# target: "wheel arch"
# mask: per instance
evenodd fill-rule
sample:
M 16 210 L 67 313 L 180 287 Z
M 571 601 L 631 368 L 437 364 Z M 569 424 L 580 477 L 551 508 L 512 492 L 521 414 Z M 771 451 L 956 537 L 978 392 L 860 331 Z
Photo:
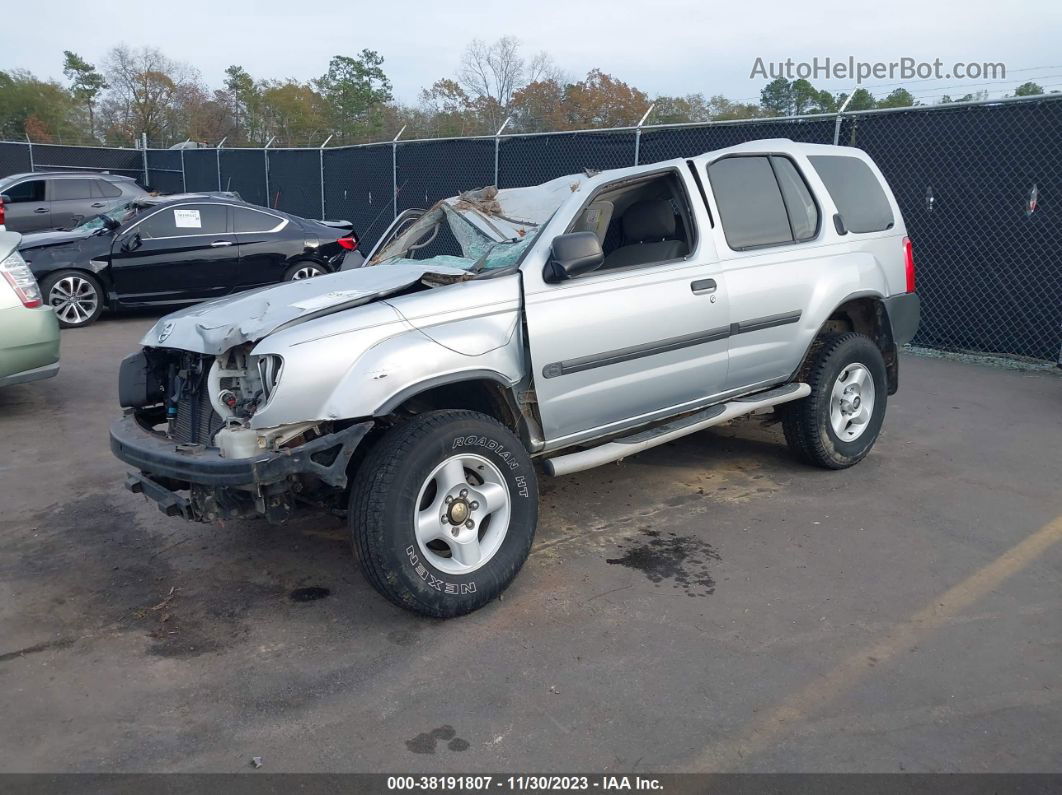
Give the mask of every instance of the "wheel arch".
M 791 380 L 801 380 L 819 342 L 827 334 L 853 331 L 864 335 L 871 339 L 881 351 L 885 362 L 888 382 L 888 394 L 895 394 L 898 387 L 898 348 L 895 343 L 892 327 L 884 297 L 876 291 L 862 291 L 848 295 L 839 302 L 822 323 L 805 351 L 800 363 Z
M 515 386 L 501 374 L 488 369 L 476 369 L 456 372 L 433 377 L 408 386 L 394 394 L 374 412 L 374 416 L 381 417 L 406 414 L 439 409 L 468 409 L 488 415 L 503 423 L 528 446 L 532 435 L 526 418 L 519 408 Z

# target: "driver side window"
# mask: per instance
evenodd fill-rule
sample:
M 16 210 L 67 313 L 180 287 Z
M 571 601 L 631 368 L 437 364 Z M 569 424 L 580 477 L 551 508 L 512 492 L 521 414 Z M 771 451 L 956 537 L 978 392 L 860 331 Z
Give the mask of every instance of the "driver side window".
M 606 187 L 596 194 L 570 227 L 569 232 L 592 231 L 600 240 L 605 257 L 603 264 L 592 272 L 649 265 L 683 259 L 691 253 L 695 244 L 685 190 L 676 174 L 670 172 L 617 187 Z

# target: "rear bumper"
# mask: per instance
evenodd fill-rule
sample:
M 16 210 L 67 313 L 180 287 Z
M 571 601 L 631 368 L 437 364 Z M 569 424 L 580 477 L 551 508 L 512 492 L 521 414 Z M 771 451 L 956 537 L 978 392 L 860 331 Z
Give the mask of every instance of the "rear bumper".
M 914 337 L 920 324 L 920 300 L 917 293 L 905 293 L 888 297 L 883 300 L 892 328 L 893 340 L 898 347 L 910 342 Z
M 55 363 L 48 365 L 28 370 L 2 377 L 0 377 L 0 387 L 30 382 L 53 377 L 59 373 L 59 363 Z
M 354 424 L 340 431 L 317 438 L 298 447 L 276 452 L 263 452 L 249 458 L 235 459 L 222 457 L 219 450 L 201 445 L 181 445 L 143 427 L 132 413 L 113 423 L 110 429 L 111 450 L 117 458 L 139 470 L 128 475 L 126 486 L 133 491 L 151 497 L 166 514 L 195 518 L 192 501 L 177 492 L 199 488 L 210 490 L 233 489 L 257 492 L 264 487 L 281 486 L 292 476 L 308 475 L 340 490 L 347 486 L 347 466 L 356 448 L 374 424 L 370 421 Z

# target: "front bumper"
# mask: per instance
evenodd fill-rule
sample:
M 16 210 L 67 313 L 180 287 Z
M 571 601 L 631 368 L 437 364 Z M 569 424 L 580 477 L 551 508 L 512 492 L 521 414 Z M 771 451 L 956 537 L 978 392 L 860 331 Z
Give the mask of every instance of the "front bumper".
M 265 451 L 248 458 L 235 459 L 222 457 L 218 449 L 196 444 L 179 444 L 141 425 L 134 414 L 130 413 L 112 424 L 110 431 L 111 448 L 115 456 L 139 470 L 128 476 L 126 485 L 132 492 L 145 494 L 158 502 L 161 510 L 169 515 L 182 515 L 188 518 L 199 518 L 192 501 L 177 492 L 199 488 L 207 490 L 234 489 L 256 492 L 268 487 L 281 486 L 293 476 L 309 475 L 334 488 L 343 489 L 347 484 L 347 466 L 357 446 L 373 426 L 371 421 L 354 424 L 334 433 L 319 437 L 297 447 L 274 452 Z

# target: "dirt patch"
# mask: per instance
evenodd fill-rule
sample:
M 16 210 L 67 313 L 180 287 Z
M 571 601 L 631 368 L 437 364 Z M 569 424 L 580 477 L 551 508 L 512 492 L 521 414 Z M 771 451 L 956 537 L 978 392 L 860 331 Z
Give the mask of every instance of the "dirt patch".
M 672 583 L 672 588 L 684 590 L 689 597 L 705 597 L 714 593 L 716 584 L 709 571 L 711 562 L 720 560 L 720 556 L 711 545 L 697 538 L 643 528 L 641 534 L 649 540 L 642 542 L 635 542 L 624 548 L 621 557 L 606 559 L 609 565 L 619 565 L 641 572 L 658 587 L 667 582 Z
M 439 741 L 446 742 L 448 750 L 459 752 L 467 750 L 470 746 L 469 742 L 456 736 L 456 731 L 451 725 L 445 725 L 431 731 L 419 734 L 412 739 L 405 742 L 407 749 L 414 753 L 421 754 L 434 754 Z

